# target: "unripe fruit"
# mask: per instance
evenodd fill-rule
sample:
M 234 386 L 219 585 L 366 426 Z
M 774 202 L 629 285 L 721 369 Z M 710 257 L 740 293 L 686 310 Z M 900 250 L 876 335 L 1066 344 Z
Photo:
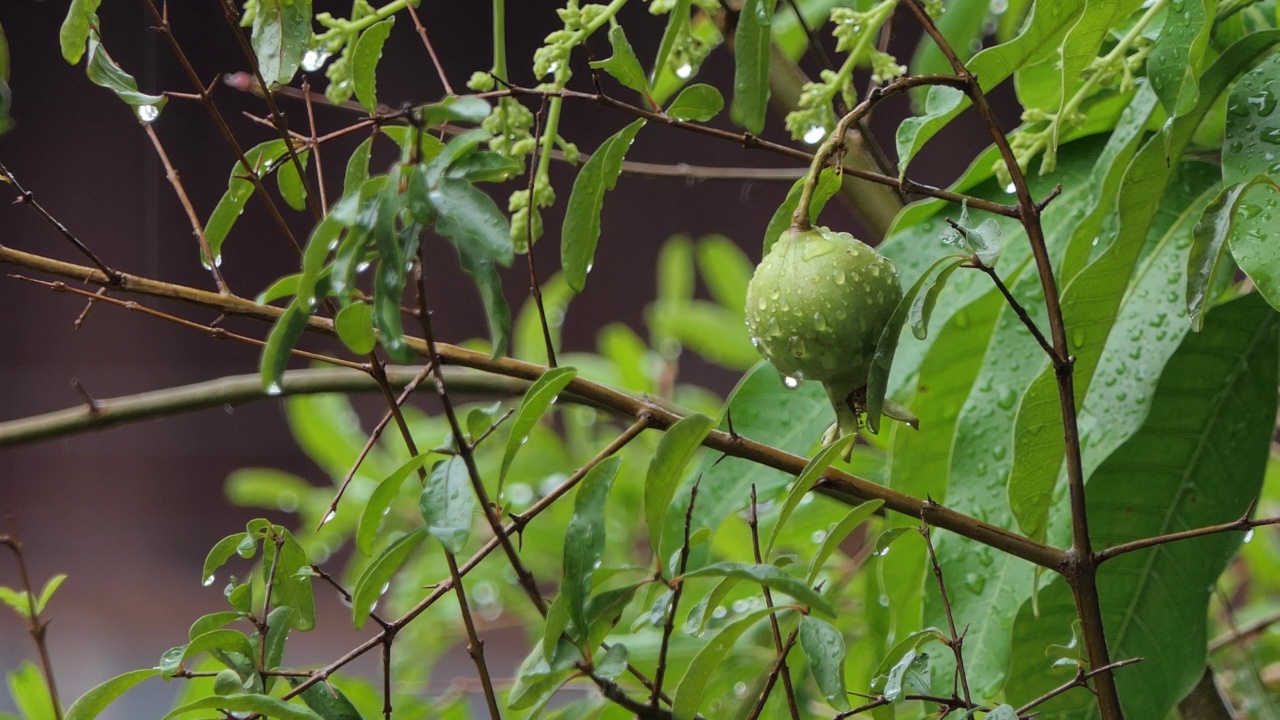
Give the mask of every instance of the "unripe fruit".
M 849 234 L 818 228 L 803 230 L 794 227 L 784 232 L 757 268 L 747 290 L 746 320 L 754 346 L 779 370 L 793 387 L 801 380 L 822 381 L 836 410 L 840 435 L 856 430 L 860 393 L 866 387 L 872 360 L 882 333 L 903 295 L 895 268 L 889 260 Z

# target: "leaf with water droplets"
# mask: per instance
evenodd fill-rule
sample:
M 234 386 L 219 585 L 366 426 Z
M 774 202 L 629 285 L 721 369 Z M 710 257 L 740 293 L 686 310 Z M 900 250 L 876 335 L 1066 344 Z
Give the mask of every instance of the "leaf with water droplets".
M 604 141 L 585 163 L 575 179 L 566 208 L 561 235 L 561 262 L 565 278 L 575 291 L 582 292 L 592 264 L 601 232 L 601 215 L 605 192 L 614 188 L 620 175 L 623 161 L 636 135 L 646 122 L 642 119 L 633 122 Z
M 702 414 L 694 413 L 682 419 L 667 430 L 660 441 L 649 466 L 644 488 L 643 504 L 651 549 L 658 560 L 660 569 L 665 572 L 671 569 L 663 567 L 662 538 L 665 527 L 665 517 L 671 509 L 673 498 L 681 480 L 683 471 L 713 426 L 714 421 Z
M 370 555 L 382 520 L 406 479 L 436 454 L 427 451 L 411 459 L 381 481 L 375 487 L 362 511 L 355 535 L 355 543 L 358 550 L 366 556 Z
M 614 24 L 607 35 L 613 52 L 610 58 L 590 62 L 591 68 L 603 70 L 623 85 L 639 93 L 647 98 L 649 94 L 649 86 L 648 79 L 621 25 Z
M 735 75 L 732 114 L 735 121 L 751 133 L 758 134 L 763 130 L 770 93 L 769 76 L 772 46 L 772 26 L 777 0 L 745 0 L 738 16 L 734 42 Z
M 739 637 L 759 621 L 771 613 L 781 611 L 783 607 L 774 607 L 754 611 L 742 617 L 724 628 L 700 650 L 677 687 L 673 698 L 672 713 L 676 720 L 692 720 L 696 717 L 704 695 L 713 674 L 723 663 L 725 657 L 729 656 Z
M 389 35 L 395 20 L 394 15 L 380 22 L 375 23 L 362 32 L 354 45 L 350 58 L 352 73 L 352 82 L 355 94 L 362 106 L 371 113 L 376 111 L 378 104 L 376 89 L 376 71 L 382 56 L 383 47 Z
M 419 498 L 418 507 L 430 535 L 440 541 L 447 551 L 454 554 L 461 553 L 470 534 L 473 516 L 476 510 L 477 502 L 466 464 L 460 456 L 455 455 L 438 464 L 431 473 Z
M 264 345 L 260 361 L 260 374 L 263 387 L 269 395 L 279 395 L 282 390 L 283 376 L 293 349 L 308 325 L 309 314 L 300 308 L 296 296 L 273 326 Z
M 312 0 L 259 0 L 254 17 L 251 41 L 263 81 L 270 88 L 291 82 L 312 39 Z
M 237 554 L 239 548 L 244 541 L 249 538 L 248 534 L 242 532 L 230 535 L 217 542 L 207 555 L 202 570 L 201 580 L 204 585 L 211 585 L 215 572 L 230 559 L 232 555 Z
M 358 630 L 363 627 L 378 600 L 390 583 L 392 578 L 416 548 L 428 537 L 427 528 L 422 527 L 405 534 L 390 544 L 365 570 L 357 581 L 352 592 L 352 607 L 354 627 Z
M 148 123 L 155 121 L 167 102 L 167 96 L 146 94 L 139 91 L 136 80 L 119 66 L 107 53 L 96 30 L 91 30 L 88 36 L 86 70 L 86 75 L 90 81 L 113 92 L 119 98 L 135 110 L 141 120 Z
M 1232 236 L 1242 202 L 1251 189 L 1259 185 L 1269 185 L 1274 193 L 1274 182 L 1264 175 L 1259 175 L 1248 181 L 1225 187 L 1219 193 L 1205 208 L 1193 231 L 1193 242 L 1188 260 L 1186 294 L 1187 313 L 1193 328 L 1198 331 L 1202 328 L 1204 317 L 1213 300 L 1214 280 L 1229 240 Z
M 794 510 L 831 465 L 852 443 L 858 436 L 850 434 L 839 438 L 812 458 L 803 470 L 790 490 L 771 531 L 763 556 L 767 559 L 770 555 L 779 534 Z
M 549 370 L 530 386 L 526 392 L 519 408 L 510 424 L 510 431 L 499 474 L 497 489 L 497 496 L 501 499 L 504 480 L 518 452 L 527 439 L 534 426 L 564 389 L 577 375 L 577 369 L 570 367 L 557 367 Z
M 688 579 L 699 577 L 731 577 L 756 583 L 792 597 L 797 602 L 802 603 L 831 617 L 835 617 L 834 610 L 828 601 L 801 579 L 791 575 L 781 568 L 771 564 L 752 564 L 732 562 L 721 562 L 706 566 L 684 574 L 681 578 Z
M 584 640 L 590 628 L 586 613 L 587 600 L 591 594 L 594 573 L 602 558 L 606 540 L 605 507 L 608 496 L 621 463 L 621 457 L 614 455 L 602 461 L 590 470 L 579 486 L 575 499 L 574 510 L 564 534 L 563 571 L 560 597 L 566 605 L 567 614 L 576 632 L 575 641 Z
M 799 622 L 799 641 L 817 685 L 828 701 L 837 710 L 848 710 L 850 706 L 847 699 L 844 676 L 844 665 L 846 648 L 843 636 L 840 630 L 824 620 L 805 615 Z
M 1166 13 L 1160 34 L 1147 59 L 1147 74 L 1168 115 L 1173 118 L 1194 108 L 1199 96 L 1198 80 L 1203 70 L 1210 33 L 1214 23 L 1206 20 L 1212 17 L 1217 0 L 1179 0 L 1180 10 L 1173 9 Z
M 254 186 L 246 167 L 237 160 L 231 169 L 227 189 L 209 217 L 204 229 L 210 252 L 214 259 L 220 258 L 222 245 L 235 223 L 243 212 L 249 197 L 253 194 Z M 266 175 L 287 152 L 287 148 L 283 140 L 276 139 L 262 143 L 245 151 L 244 156 L 248 166 L 259 177 Z M 214 262 L 208 258 L 201 258 L 206 265 Z

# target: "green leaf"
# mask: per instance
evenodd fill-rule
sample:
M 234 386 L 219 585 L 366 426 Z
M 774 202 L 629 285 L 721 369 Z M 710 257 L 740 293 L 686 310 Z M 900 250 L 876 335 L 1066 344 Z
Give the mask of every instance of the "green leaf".
M 801 618 L 799 625 L 799 641 L 808 661 L 809 667 L 822 694 L 834 708 L 841 711 L 850 709 L 846 692 L 844 667 L 846 647 L 841 630 L 821 619 L 806 616 Z
M 188 633 L 189 639 L 193 640 L 197 637 L 211 631 L 222 627 L 230 623 L 235 622 L 246 616 L 242 613 L 233 611 L 222 611 L 205 615 L 195 621 L 191 626 Z
M 493 259 L 476 243 L 459 242 L 455 244 L 462 268 L 472 279 L 480 292 L 488 324 L 491 341 L 491 358 L 504 357 L 508 351 L 511 320 L 511 313 L 502 289 L 501 279 L 496 270 Z M 441 226 L 446 226 L 447 222 L 442 220 Z
M 736 243 L 723 235 L 709 235 L 700 239 L 696 248 L 696 261 L 701 275 L 712 297 L 720 304 L 729 310 L 739 310 L 744 307 L 748 284 L 754 272 L 755 265 Z
M 1223 184 L 1229 186 L 1251 180 L 1260 174 L 1279 175 L 1280 171 L 1275 159 L 1280 137 L 1280 113 L 1276 113 L 1277 96 L 1273 86 L 1280 68 L 1280 54 L 1271 54 L 1264 57 L 1232 86 L 1228 95 L 1224 141 L 1221 155 Z
M 135 79 L 114 62 L 101 44 L 97 32 L 93 31 L 88 38 L 87 51 L 86 74 L 90 81 L 113 92 L 123 101 L 134 109 L 139 118 L 146 122 L 154 121 L 168 102 L 164 95 L 150 95 L 140 92 Z
M 883 693 L 884 697 L 891 702 L 898 702 L 907 694 L 926 694 L 930 692 L 931 675 L 929 663 L 929 654 L 919 653 L 914 649 L 908 651 L 888 672 Z
M 759 134 L 763 129 L 770 93 L 768 83 L 772 48 L 771 32 L 776 0 L 745 0 L 738 18 L 734 44 L 735 69 L 733 106 L 732 111 L 735 121 L 754 134 Z
M 251 41 L 264 83 L 270 88 L 291 82 L 311 41 L 312 0 L 259 0 L 254 18 Z
M 67 62 L 72 65 L 78 64 L 86 51 L 86 44 L 97 21 L 95 14 L 102 0 L 71 0 L 68 11 L 60 30 L 59 37 L 62 55 Z
M 7 605 L 24 618 L 30 617 L 30 607 L 28 595 L 27 591 L 17 591 L 7 587 L 0 586 L 0 603 Z
M 613 52 L 612 56 L 606 60 L 589 62 L 592 69 L 602 69 L 623 85 L 647 97 L 650 91 L 648 80 L 621 25 L 615 24 L 609 31 L 608 36 Z
M 1232 253 L 1237 263 L 1253 282 L 1258 292 L 1275 308 L 1280 309 L 1280 253 L 1275 253 L 1274 240 L 1276 233 L 1274 220 L 1280 207 L 1277 202 L 1277 189 L 1273 184 L 1262 188 L 1257 188 L 1247 193 L 1239 215 L 1235 219 L 1235 230 L 1231 236 L 1230 242 Z
M 451 165 L 448 171 L 448 176 L 460 178 L 472 183 L 479 182 L 500 182 L 508 180 L 519 174 L 523 168 L 522 164 L 498 153 L 483 151 L 479 151 L 467 155 Z
M 263 695 L 251 694 L 238 694 L 234 695 L 205 697 L 177 708 L 168 713 L 162 720 L 201 710 L 219 710 L 236 713 L 255 713 L 271 718 L 277 718 L 281 720 L 326 720 L 308 708 Z
M 301 277 L 301 272 L 282 277 L 275 281 L 267 288 L 254 298 L 254 302 L 265 305 L 280 299 L 296 295 L 298 282 Z
M 324 720 L 362 720 L 362 716 L 341 689 L 329 683 L 315 683 L 301 692 L 298 696 L 306 705 Z M 285 677 L 290 687 L 296 687 L 301 684 L 302 679 L 295 677 Z
M 53 703 L 44 677 L 39 669 L 30 661 L 23 661 L 16 670 L 5 675 L 13 702 L 21 716 L 27 720 L 54 720 Z
M 272 603 L 276 606 L 287 606 L 293 608 L 292 624 L 295 629 L 305 631 L 312 629 L 315 623 L 314 598 L 311 585 L 311 568 L 307 553 L 288 530 L 280 526 L 273 526 L 272 533 L 280 538 L 279 561 L 276 560 L 276 543 L 269 538 L 264 544 L 263 557 L 263 582 L 266 583 L 273 567 L 275 571 L 272 586 Z
M 108 706 L 126 692 L 145 680 L 160 675 L 160 670 L 149 668 L 130 671 L 102 683 L 89 690 L 72 704 L 65 713 L 64 720 L 93 720 Z
M 711 362 L 733 369 L 745 370 L 759 361 L 760 355 L 751 343 L 740 306 L 731 309 L 721 305 L 704 301 L 695 301 L 684 305 L 655 306 L 649 314 L 649 325 L 655 333 L 671 337 L 694 351 Z
M 1171 9 L 1165 14 L 1163 29 L 1147 59 L 1147 74 L 1169 117 L 1175 117 L 1193 108 L 1198 100 L 1198 80 L 1201 73 L 1213 23 L 1209 21 L 1217 4 L 1217 0 L 1183 0 L 1177 10 Z
M 455 455 L 445 460 L 434 468 L 425 485 L 418 501 L 418 507 L 430 535 L 440 541 L 447 551 L 456 555 L 462 551 L 470 534 L 473 517 L 477 504 L 466 465 L 461 458 Z
M 1260 493 L 1276 409 L 1279 316 L 1255 295 L 1247 295 L 1212 310 L 1200 334 L 1188 334 L 1161 376 L 1146 424 L 1096 470 L 1088 486 L 1088 510 L 1095 551 L 1147 537 L 1232 521 L 1245 512 Z M 1164 717 L 1202 676 L 1206 658 L 1206 614 L 1216 580 L 1240 545 L 1241 535 L 1223 532 L 1117 556 L 1099 567 L 1098 587 L 1112 660 L 1141 656 L 1147 659 L 1118 673 L 1127 717 Z M 1038 617 L 1027 602 L 1015 623 L 1013 672 L 1006 692 L 1015 705 L 1063 682 L 1046 661 L 1045 647 L 1070 641 L 1076 608 L 1065 585 L 1057 581 L 1041 592 Z M 1094 717 L 1092 696 L 1074 691 L 1039 709 L 1048 716 Z M 1125 687 L 1142 688 L 1143 692 L 1124 692 Z
M 360 552 L 367 556 L 371 554 L 376 535 L 383 517 L 398 494 L 405 479 L 425 464 L 435 453 L 425 452 L 411 459 L 379 483 L 372 492 L 362 512 L 355 536 L 355 543 Z
M 269 396 L 281 394 L 283 377 L 293 350 L 307 327 L 310 316 L 298 306 L 298 300 L 296 296 L 273 326 L 262 352 L 260 363 L 260 372 L 263 388 Z
M 254 186 L 242 164 L 237 161 L 231 171 L 227 190 L 219 201 L 205 226 L 205 235 L 213 257 L 212 264 L 221 263 L 221 247 L 231 229 L 243 211 L 247 201 L 254 191 Z M 250 168 L 259 176 L 267 174 L 288 151 L 283 140 L 270 140 L 245 151 L 245 158 Z M 206 265 L 210 264 L 209 259 L 203 258 Z
M 276 174 L 277 183 L 281 196 L 291 208 L 297 211 L 304 211 L 308 205 L 306 201 L 307 195 L 305 177 L 299 171 L 299 164 L 304 173 L 309 162 L 309 151 L 297 152 L 298 163 L 294 163 L 292 159 L 282 164 Z
M 623 160 L 636 135 L 645 124 L 645 120 L 636 120 L 605 140 L 586 162 L 575 180 L 566 209 L 562 231 L 561 262 L 565 278 L 575 291 L 581 292 L 591 268 L 600 233 L 600 220 L 605 192 L 614 188 L 620 174 Z
M 265 660 L 263 666 L 266 670 L 277 668 L 282 664 L 286 642 L 290 631 L 294 613 L 293 608 L 285 606 L 273 607 L 267 617 L 268 629 L 265 642 Z M 271 680 L 269 678 L 268 685 L 269 690 Z
M 667 67 L 669 60 L 678 40 L 689 32 L 691 0 L 676 0 L 669 13 L 668 19 L 654 64 L 648 78 L 651 84 L 657 81 Z
M 643 504 L 651 548 L 661 570 L 664 560 L 661 541 L 666 514 L 670 511 L 674 495 L 682 477 L 683 471 L 713 426 L 713 421 L 705 415 L 694 413 L 682 419 L 667 430 L 660 441 L 648 468 L 644 490 Z
M 376 70 L 381 59 L 384 45 L 389 36 L 395 20 L 393 16 L 370 26 L 360 34 L 351 54 L 352 83 L 356 97 L 364 108 L 371 113 L 377 110 L 378 102 L 376 88 Z
M 231 558 L 231 556 L 237 553 L 238 549 L 250 536 L 246 533 L 236 533 L 224 538 L 214 545 L 208 554 L 204 563 L 201 580 L 204 586 L 211 586 L 214 581 L 214 573 Z
M 794 510 L 831 465 L 858 436 L 850 434 L 842 437 L 824 448 L 808 462 L 788 494 L 770 534 L 763 556 L 767 561 L 779 534 Z
M 47 604 L 53 595 L 60 586 L 68 577 L 64 574 L 58 574 L 49 579 L 42 590 L 40 595 L 35 604 L 37 614 L 42 614 Z
M 302 258 L 302 267 L 295 290 L 297 304 L 301 310 L 309 314 L 314 311 L 319 302 L 317 286 L 325 268 L 325 262 L 331 250 L 338 246 L 339 236 L 344 226 L 330 215 L 317 224 L 309 239 Z M 287 161 L 277 174 L 279 180 L 293 164 Z
M 357 302 L 339 311 L 334 320 L 335 330 L 340 340 L 354 353 L 361 355 L 366 355 L 372 351 L 376 345 L 376 338 L 372 325 L 372 309 L 367 303 Z
M 936 302 L 936 297 L 954 270 L 968 261 L 965 257 L 947 256 L 936 260 L 917 280 L 899 302 L 882 333 L 874 354 L 868 380 L 866 421 L 869 431 L 878 433 L 892 364 L 902 330 L 909 316 L 913 316 L 913 333 L 918 324 L 922 329 L 927 328 L 928 318 L 934 303 L 929 300 L 930 295 Z M 917 297 L 928 286 L 924 299 L 917 310 Z M 921 332 L 916 336 L 921 339 L 927 333 Z
M 602 560 L 606 539 L 605 510 L 606 502 L 621 463 L 621 457 L 614 455 L 602 461 L 590 470 L 579 486 L 575 499 L 574 510 L 564 534 L 563 571 L 560 596 L 566 604 L 567 614 L 582 638 L 590 628 L 586 613 L 586 605 L 592 589 L 593 573 Z
M 811 558 L 807 569 L 805 581 L 808 586 L 813 584 L 826 561 L 852 531 L 867 521 L 883 504 L 883 500 L 874 500 L 859 504 L 848 512 L 827 534 L 818 550 Z
M 626 671 L 629 654 L 627 647 L 619 642 L 611 645 L 604 655 L 597 661 L 595 671 L 598 676 L 610 679 L 616 678 Z
M 456 243 L 475 242 L 493 260 L 505 267 L 510 265 L 515 255 L 507 220 L 488 195 L 476 189 L 471 183 L 459 178 L 442 177 L 430 191 L 430 198 L 443 219 L 448 219 L 450 223 L 443 223 L 438 227 Z
M 701 83 L 692 85 L 682 90 L 665 111 L 668 116 L 681 120 L 689 120 L 703 122 L 710 120 L 720 113 L 724 106 L 724 99 L 720 92 L 713 86 Z
M 1240 208 L 1246 194 L 1257 185 L 1275 185 L 1266 176 L 1260 175 L 1249 181 L 1223 188 L 1205 208 L 1193 231 L 1193 241 L 1187 267 L 1186 300 L 1187 313 L 1193 328 L 1197 331 L 1202 329 L 1204 317 L 1213 299 L 1211 295 L 1214 285 L 1214 280 L 1229 240 L 1232 236 Z
M 215 629 L 193 638 L 183 651 L 180 661 L 182 665 L 188 665 L 192 659 L 202 653 L 229 652 L 237 653 L 247 659 L 252 659 L 255 655 L 253 647 L 247 637 L 241 631 L 229 629 Z
M 937 26 L 962 61 L 967 61 L 981 44 L 985 32 L 983 26 L 991 15 L 989 1 L 979 0 L 952 0 L 946 4 L 944 13 L 934 20 Z M 950 63 L 932 39 L 923 35 L 913 54 L 909 66 L 912 75 L 940 74 L 954 74 Z M 928 88 L 922 88 L 918 96 L 921 100 Z
M 353 622 L 356 629 L 361 629 L 387 585 L 409 556 L 427 536 L 427 528 L 418 528 L 398 538 L 390 545 L 367 567 L 358 580 L 352 595 Z
M 783 608 L 776 607 L 757 610 L 742 617 L 724 628 L 697 654 L 675 692 L 672 709 L 675 720 L 693 720 L 696 716 L 712 676 L 721 665 L 726 657 L 730 656 L 733 648 L 740 636 L 764 617 Z
M 344 175 L 343 190 L 343 196 L 358 193 L 362 184 L 369 178 L 369 163 L 374 138 L 372 135 L 359 144 L 348 159 Z
M 525 394 L 520 407 L 511 423 L 511 430 L 504 454 L 499 477 L 499 496 L 503 483 L 517 452 L 526 441 L 533 428 L 556 400 L 565 387 L 577 376 L 577 369 L 570 367 L 559 367 L 550 369 L 531 385 Z
M 1076 22 L 1084 7 L 1084 0 L 1060 0 L 1052 3 L 1036 3 L 1033 10 L 1020 35 L 1009 42 L 986 49 L 974 56 L 966 65 L 967 71 L 976 77 L 982 93 L 988 93 L 1020 68 L 1043 58 L 1058 47 L 1062 37 Z M 925 115 L 906 119 L 899 126 L 896 139 L 900 171 L 904 173 L 920 148 L 970 104 L 963 91 L 949 87 L 935 86 L 930 89 L 925 102 Z
M 832 617 L 836 615 L 830 604 L 802 580 L 787 573 L 782 569 L 772 564 L 751 564 L 731 562 L 720 562 L 689 572 L 682 576 L 685 579 L 700 577 L 733 577 L 762 585 L 776 591 L 789 595 L 797 601 Z
M 793 215 L 798 205 L 805 181 L 803 177 L 794 183 L 783 202 L 774 213 L 765 231 L 763 247 L 763 254 L 767 255 L 779 237 L 791 226 Z M 810 222 L 816 223 L 819 215 L 829 200 L 840 189 L 842 177 L 831 168 L 824 168 L 820 175 L 810 207 Z
M 419 109 L 419 115 L 422 125 L 431 126 L 446 122 L 457 123 L 478 124 L 487 118 L 492 108 L 485 99 L 477 97 L 447 97 L 439 102 L 426 105 Z

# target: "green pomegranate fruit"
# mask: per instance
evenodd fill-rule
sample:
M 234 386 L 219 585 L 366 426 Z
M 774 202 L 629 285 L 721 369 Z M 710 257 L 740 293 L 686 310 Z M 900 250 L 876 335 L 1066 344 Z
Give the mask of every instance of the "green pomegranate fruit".
M 859 415 L 865 410 L 865 391 L 873 357 L 883 331 L 903 295 L 893 263 L 851 235 L 822 228 L 800 229 L 793 227 L 783 233 L 757 268 L 747 288 L 746 320 L 754 346 L 781 372 L 788 386 L 795 387 L 804 379 L 822 382 L 836 411 L 837 423 L 827 440 L 857 431 Z

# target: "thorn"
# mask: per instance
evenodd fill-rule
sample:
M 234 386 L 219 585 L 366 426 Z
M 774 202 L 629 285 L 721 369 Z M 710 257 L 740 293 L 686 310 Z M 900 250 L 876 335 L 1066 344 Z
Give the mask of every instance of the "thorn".
M 74 322 L 74 328 L 77 332 L 79 330 L 93 308 L 96 301 L 93 299 L 89 299 L 84 309 L 79 315 Z M 106 293 L 106 288 L 100 288 L 96 293 L 97 296 L 104 296 Z
M 71 384 L 84 401 L 90 414 L 96 414 L 100 412 L 100 407 L 98 401 L 94 398 L 90 394 L 78 380 L 73 378 Z

